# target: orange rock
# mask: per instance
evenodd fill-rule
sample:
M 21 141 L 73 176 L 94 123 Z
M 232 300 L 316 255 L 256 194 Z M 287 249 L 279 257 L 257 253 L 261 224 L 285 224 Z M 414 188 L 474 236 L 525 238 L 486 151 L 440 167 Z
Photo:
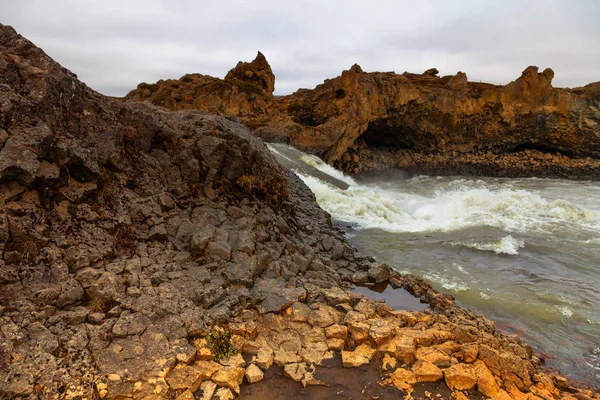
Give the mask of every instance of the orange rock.
M 426 361 L 419 360 L 414 363 L 412 367 L 412 371 L 415 375 L 417 382 L 434 382 L 442 378 L 443 376 L 442 370 L 430 362 Z
M 448 368 L 443 370 L 444 374 L 445 381 L 447 385 L 450 389 L 467 390 L 471 389 L 476 385 L 477 381 L 477 377 L 474 369 L 471 365 L 459 363 L 452 366 Z
M 397 368 L 394 373 L 390 377 L 390 379 L 395 386 L 400 390 L 407 391 L 411 389 L 413 384 L 417 382 L 415 375 L 412 371 L 407 370 L 403 368 Z
M 362 344 L 353 351 L 342 351 L 342 363 L 344 367 L 357 367 L 369 363 L 377 351 L 366 344 Z

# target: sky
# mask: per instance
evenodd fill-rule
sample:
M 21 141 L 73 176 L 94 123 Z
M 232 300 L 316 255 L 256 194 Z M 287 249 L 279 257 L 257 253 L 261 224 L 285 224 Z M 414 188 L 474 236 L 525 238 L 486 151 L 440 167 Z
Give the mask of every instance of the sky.
M 312 88 L 357 63 L 366 71 L 422 72 L 435 66 L 440 72 L 440 76 L 466 72 L 469 80 L 505 84 L 517 78 L 528 65 L 555 70 L 554 87 L 576 87 L 600 80 L 600 1 L 596 0 L 394 0 L 329 0 L 163 0 L 0 0 L 0 23 L 10 25 L 95 90 L 107 95 L 122 96 L 142 82 L 154 82 L 160 79 L 176 79 L 187 73 L 199 73 L 222 77 L 241 60 L 250 62 L 259 50 L 267 57 L 276 77 L 276 94 L 289 94 L 300 88 Z

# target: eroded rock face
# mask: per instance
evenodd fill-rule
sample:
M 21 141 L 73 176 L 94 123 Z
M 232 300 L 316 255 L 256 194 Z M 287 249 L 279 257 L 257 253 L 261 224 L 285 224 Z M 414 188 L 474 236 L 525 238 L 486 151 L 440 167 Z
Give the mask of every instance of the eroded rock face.
M 215 372 L 209 364 L 195 369 L 183 367 L 197 356 L 207 362 L 215 355 L 208 348 L 197 350 L 189 343 L 207 334 L 215 323 L 226 322 L 246 307 L 275 313 L 306 296 L 306 285 L 325 287 L 340 286 L 337 265 L 320 246 L 325 237 L 343 249 L 342 258 L 355 267 L 367 270 L 372 266 L 350 248 L 300 180 L 280 167 L 262 142 L 236 121 L 197 110 L 174 112 L 145 103 L 125 103 L 94 92 L 10 27 L 0 25 L 0 269 L 0 395 L 27 397 L 35 392 L 42 398 L 92 398 L 94 387 L 104 398 L 127 397 L 133 393 L 166 395 L 169 390 L 194 390 Z M 237 66 L 231 77 L 256 87 L 270 99 L 273 82 L 260 54 L 254 64 Z M 256 364 L 261 368 L 273 362 L 265 354 Z M 245 369 L 235 370 L 235 382 L 243 380 Z M 260 74 L 246 74 L 258 64 Z M 231 95 L 249 98 L 250 94 L 237 92 Z
M 178 80 L 161 80 L 153 84 L 141 83 L 125 97 L 127 101 L 145 101 L 175 110 L 196 109 L 207 111 L 214 114 L 239 117 L 250 125 L 255 124 L 260 124 L 272 107 L 275 78 L 270 66 L 262 53 L 258 52 L 257 57 L 251 63 L 241 62 L 222 79 L 196 73 L 185 75 Z
M 446 174 L 459 173 L 505 176 L 552 176 L 593 179 L 600 170 L 600 82 L 575 89 L 552 88 L 553 72 L 549 67 L 541 72 L 534 66 L 527 67 L 518 79 L 504 86 L 469 81 L 464 71 L 452 76 L 438 77 L 435 67 L 421 74 L 385 72 L 366 73 L 357 64 L 337 77 L 326 81 L 312 90 L 302 89 L 291 95 L 271 98 L 256 97 L 253 114 L 245 110 L 246 99 L 241 99 L 239 112 L 233 107 L 219 109 L 212 98 L 192 92 L 184 80 L 160 82 L 152 86 L 152 92 L 141 87 L 127 95 L 127 100 L 145 100 L 173 109 L 188 107 L 207 109 L 217 113 L 237 115 L 260 136 L 266 140 L 290 142 L 300 149 L 319 154 L 329 163 L 351 174 L 397 168 L 418 172 Z M 234 78 L 256 83 L 265 90 L 270 90 L 271 70 L 261 53 L 252 63 L 241 63 L 218 85 L 226 85 Z M 178 102 L 159 93 L 185 92 L 184 99 Z M 218 95 L 234 102 L 227 87 Z

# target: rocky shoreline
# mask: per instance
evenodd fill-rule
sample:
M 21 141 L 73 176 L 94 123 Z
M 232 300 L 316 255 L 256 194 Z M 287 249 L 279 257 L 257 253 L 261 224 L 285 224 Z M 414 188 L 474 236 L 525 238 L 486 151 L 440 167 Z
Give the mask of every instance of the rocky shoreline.
M 515 178 L 525 178 L 532 177 L 577 180 L 600 180 L 600 160 L 589 158 L 573 158 L 558 154 L 545 153 L 535 150 L 526 150 L 514 153 L 504 154 L 495 154 L 490 152 L 461 154 L 426 154 L 386 148 L 372 148 L 356 146 L 345 153 L 341 160 L 334 162 L 334 166 L 348 175 L 359 176 L 379 175 L 399 171 L 409 175 L 427 175 L 450 176 L 458 175 Z
M 438 393 L 456 398 L 600 399 L 600 393 L 543 368 L 542 362 L 518 337 L 500 333 L 490 320 L 455 306 L 451 297 L 437 292 L 419 278 L 402 275 L 351 248 L 299 178 L 282 168 L 259 139 L 237 121 L 196 110 L 172 111 L 143 102 L 123 102 L 95 93 L 12 28 L 0 24 L 0 236 L 0 399 L 230 399 L 240 393 L 240 383 L 260 381 L 275 363 L 289 379 L 306 386 L 322 384 L 316 372 L 326 360 L 340 356 L 344 368 L 381 364 L 383 384 L 407 399 L 418 384 L 433 382 Z M 405 289 L 431 306 L 424 311 L 399 311 L 350 291 L 351 285 L 383 283 Z

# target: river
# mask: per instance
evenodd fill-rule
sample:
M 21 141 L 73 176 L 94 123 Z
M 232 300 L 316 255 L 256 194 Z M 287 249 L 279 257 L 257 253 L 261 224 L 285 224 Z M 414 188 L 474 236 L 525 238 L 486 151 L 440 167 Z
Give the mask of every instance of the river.
M 557 180 L 530 178 L 522 179 L 418 176 L 408 178 L 400 172 L 359 181 L 344 175 L 316 157 L 282 144 L 268 144 L 269 148 L 284 166 L 293 170 L 313 192 L 320 206 L 344 227 L 349 242 L 364 253 L 375 257 L 401 272 L 422 276 L 438 290 L 453 295 L 459 305 L 484 314 L 495 322 L 501 330 L 519 335 L 546 359 L 547 365 L 556 368 L 569 377 L 600 387 L 600 182 Z

